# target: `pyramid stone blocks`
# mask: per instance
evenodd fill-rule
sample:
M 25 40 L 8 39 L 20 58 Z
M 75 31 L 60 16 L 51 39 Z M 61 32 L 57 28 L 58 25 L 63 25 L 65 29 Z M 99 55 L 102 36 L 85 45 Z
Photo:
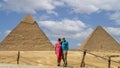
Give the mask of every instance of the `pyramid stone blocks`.
M 44 33 L 39 27 L 35 20 L 34 20 L 30 14 L 27 14 L 22 20 L 18 26 L 9 33 L 11 34 L 7 34 L 9 35 L 0 43 L 0 50 L 4 51 L 8 51 L 6 50 L 11 51 L 34 51 L 49 50 L 54 50 L 52 45 L 48 38 L 47 37 Z

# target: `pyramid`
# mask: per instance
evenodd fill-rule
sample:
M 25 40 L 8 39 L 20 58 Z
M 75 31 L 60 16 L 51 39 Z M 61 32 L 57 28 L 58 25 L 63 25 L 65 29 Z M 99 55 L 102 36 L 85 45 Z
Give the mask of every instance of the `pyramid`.
M 116 40 L 112 38 L 113 37 L 109 35 L 101 26 L 97 26 L 97 27 L 92 33 L 80 47 L 79 50 L 83 50 L 94 51 L 120 51 L 120 46 L 116 41 Z
M 35 20 L 34 20 L 30 14 L 27 14 L 22 20 L 18 26 L 12 30 L 13 31 L 9 33 L 11 34 L 7 34 L 9 35 L 0 43 L 0 50 L 3 51 L 36 51 L 49 50 L 53 50 L 53 47 L 51 43 L 47 37 L 44 33 L 39 27 Z

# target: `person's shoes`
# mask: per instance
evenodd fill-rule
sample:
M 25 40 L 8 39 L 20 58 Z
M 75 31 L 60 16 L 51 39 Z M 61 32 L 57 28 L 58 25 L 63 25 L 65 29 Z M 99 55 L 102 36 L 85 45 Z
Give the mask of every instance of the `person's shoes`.
M 66 62 L 63 66 L 63 67 L 67 67 L 67 63 Z
M 56 65 L 59 66 L 60 66 L 60 64 Z
M 66 64 L 63 64 L 63 67 L 67 67 Z
M 67 67 L 65 64 L 63 67 Z
M 67 63 L 64 65 L 67 66 Z

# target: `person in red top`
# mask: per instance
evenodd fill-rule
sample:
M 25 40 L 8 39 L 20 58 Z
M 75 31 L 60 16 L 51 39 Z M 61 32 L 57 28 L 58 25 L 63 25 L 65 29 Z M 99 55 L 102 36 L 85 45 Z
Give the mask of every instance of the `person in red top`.
M 62 57 L 62 47 L 61 42 L 61 38 L 58 38 L 58 40 L 56 44 L 55 45 L 55 53 L 57 57 L 57 66 L 60 66 L 61 61 Z

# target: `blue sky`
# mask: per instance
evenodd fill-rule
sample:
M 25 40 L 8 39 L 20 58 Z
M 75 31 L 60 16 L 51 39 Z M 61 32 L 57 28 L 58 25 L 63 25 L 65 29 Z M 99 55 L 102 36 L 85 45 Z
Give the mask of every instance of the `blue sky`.
M 120 43 L 120 4 L 119 6 L 120 0 L 103 0 L 105 1 L 97 0 L 0 0 L 0 41 L 2 41 L 8 34 L 10 32 L 17 26 L 27 13 L 30 13 L 37 22 L 42 30 L 43 30 L 52 43 L 55 44 L 57 38 L 62 37 L 66 37 L 69 42 L 70 46 L 70 48 L 78 48 L 91 33 L 96 27 L 96 26 L 100 25 L 118 42 Z

